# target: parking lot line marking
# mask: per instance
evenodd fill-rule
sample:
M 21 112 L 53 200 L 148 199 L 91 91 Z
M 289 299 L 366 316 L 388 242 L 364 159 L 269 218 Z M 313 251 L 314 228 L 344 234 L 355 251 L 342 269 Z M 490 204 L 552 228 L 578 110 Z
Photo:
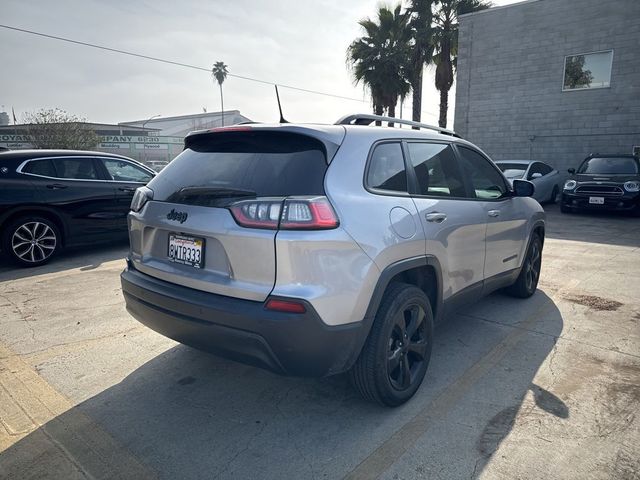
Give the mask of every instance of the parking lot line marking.
M 156 473 L 141 463 L 87 415 L 82 412 L 48 383 L 17 355 L 0 343 L 0 425 L 0 475 L 28 476 L 30 467 L 44 472 L 42 462 L 49 461 L 58 468 L 61 456 L 84 476 L 98 478 L 133 478 L 140 479 L 157 478 Z
M 528 329 L 543 315 L 554 307 L 554 298 L 550 299 L 524 320 L 518 324 L 520 328 L 514 329 L 485 355 L 469 368 L 454 382 L 449 386 L 361 462 L 358 466 L 345 476 L 344 480 L 367 480 L 377 478 L 390 468 L 403 454 L 411 448 L 420 437 L 424 435 L 434 421 L 443 417 L 452 409 L 463 394 L 500 362 L 505 355 L 518 344 L 523 337 L 530 333 Z M 561 298 L 561 292 L 570 290 L 576 287 L 580 282 L 574 279 L 556 293 L 557 298 Z

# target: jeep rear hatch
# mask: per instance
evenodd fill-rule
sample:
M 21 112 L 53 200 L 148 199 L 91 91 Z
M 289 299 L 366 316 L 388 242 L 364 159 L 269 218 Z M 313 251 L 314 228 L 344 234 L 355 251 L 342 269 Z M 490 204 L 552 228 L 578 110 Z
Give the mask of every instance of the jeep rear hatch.
M 338 146 L 308 135 L 277 128 L 272 129 L 241 127 L 188 136 L 186 149 L 148 184 L 152 197 L 140 211 L 131 215 L 131 258 L 140 271 L 167 281 L 214 293 L 263 302 L 273 288 L 276 274 L 274 241 L 278 228 L 312 229 L 336 227 L 337 219 L 324 195 L 324 177 L 327 167 L 327 152 L 333 155 Z

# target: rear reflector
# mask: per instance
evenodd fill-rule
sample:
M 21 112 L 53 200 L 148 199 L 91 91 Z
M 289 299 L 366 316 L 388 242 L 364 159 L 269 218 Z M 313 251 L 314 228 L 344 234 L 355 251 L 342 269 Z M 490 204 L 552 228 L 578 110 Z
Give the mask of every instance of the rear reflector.
M 306 311 L 304 304 L 294 301 L 289 301 L 274 299 L 269 299 L 265 305 L 265 308 L 268 310 L 290 313 L 305 313 Z
M 321 196 L 317 197 L 288 197 L 284 199 L 262 198 L 241 201 L 233 204 L 229 208 L 235 220 L 240 226 L 252 228 L 294 230 L 316 230 L 336 228 L 339 224 L 338 218 L 326 197 Z

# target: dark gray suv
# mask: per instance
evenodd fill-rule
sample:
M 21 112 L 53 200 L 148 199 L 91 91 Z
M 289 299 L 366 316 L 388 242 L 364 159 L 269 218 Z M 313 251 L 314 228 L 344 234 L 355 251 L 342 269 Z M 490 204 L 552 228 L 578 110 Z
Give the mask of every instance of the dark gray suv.
M 533 184 L 517 180 L 511 185 L 492 161 L 476 147 L 446 130 L 415 123 L 423 130 L 369 127 L 375 121 L 410 122 L 367 115 L 352 115 L 333 125 L 257 124 L 191 133 L 185 140 L 185 151 L 135 194 L 129 219 L 131 248 L 127 269 L 122 274 L 122 287 L 129 312 L 147 326 L 182 343 L 283 374 L 321 377 L 348 371 L 355 386 L 366 398 L 391 406 L 406 402 L 419 388 L 430 360 L 434 325 L 457 307 L 503 287 L 523 299 L 535 293 L 540 271 L 545 222 L 543 210 L 531 196 Z

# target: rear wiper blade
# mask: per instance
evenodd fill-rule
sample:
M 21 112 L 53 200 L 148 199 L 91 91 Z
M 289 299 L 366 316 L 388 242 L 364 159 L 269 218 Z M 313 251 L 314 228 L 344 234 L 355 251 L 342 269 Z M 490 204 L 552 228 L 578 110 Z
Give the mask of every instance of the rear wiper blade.
M 257 197 L 257 193 L 255 191 L 220 187 L 211 187 L 196 186 L 192 187 L 185 187 L 179 190 L 178 195 L 182 197 L 187 196 L 205 196 L 214 198 L 237 197 Z

